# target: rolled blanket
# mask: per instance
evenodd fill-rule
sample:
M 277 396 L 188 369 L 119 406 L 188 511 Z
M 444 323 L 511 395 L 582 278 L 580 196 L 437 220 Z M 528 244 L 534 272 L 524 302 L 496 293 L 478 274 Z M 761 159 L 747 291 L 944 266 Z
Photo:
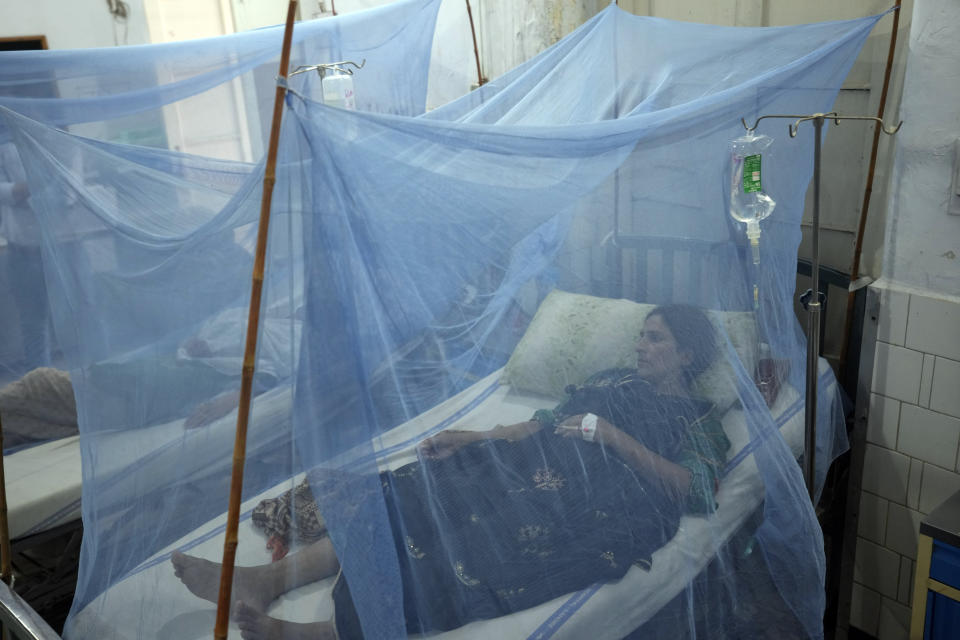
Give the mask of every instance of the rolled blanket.
M 10 448 L 24 444 L 68 437 L 78 433 L 76 405 L 69 374 L 57 369 L 44 367 L 31 371 L 20 379 L 5 386 L 0 391 L 0 415 L 3 425 L 5 447 Z

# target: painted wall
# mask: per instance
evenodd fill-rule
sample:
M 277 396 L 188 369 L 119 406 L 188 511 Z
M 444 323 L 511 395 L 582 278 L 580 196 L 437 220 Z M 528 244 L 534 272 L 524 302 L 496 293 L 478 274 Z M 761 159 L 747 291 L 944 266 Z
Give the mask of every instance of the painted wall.
M 960 216 L 947 214 L 952 171 L 956 162 L 954 144 L 960 137 L 960 6 L 955 0 L 917 0 L 914 13 L 914 25 L 910 35 L 910 55 L 901 114 L 906 123 L 898 137 L 886 236 L 886 252 L 883 273 L 885 279 L 896 285 L 923 288 L 939 294 L 960 296 Z
M 9 1 L 0 3 L 0 37 L 43 35 L 47 37 L 48 47 L 52 49 L 103 47 L 121 44 L 141 44 L 150 42 L 142 0 L 126 0 L 128 19 L 116 22 L 109 12 L 107 3 L 103 0 L 32 0 L 28 2 Z
M 233 160 L 253 161 L 261 155 L 263 133 L 254 127 L 252 133 L 246 108 L 249 100 L 239 79 L 213 88 L 183 101 L 165 106 L 163 110 L 167 142 L 171 148 L 181 152 Z M 234 33 L 233 7 L 225 0 L 142 0 L 144 7 L 152 43 L 171 42 Z
M 883 640 L 907 638 L 919 521 L 960 487 L 960 261 L 960 217 L 947 215 L 954 154 L 953 143 L 960 135 L 960 6 L 956 0 L 915 0 L 901 110 L 905 123 L 895 140 L 895 159 L 888 202 L 883 278 L 874 285 L 881 295 L 878 342 L 873 376 L 860 513 L 851 623 Z
M 537 54 L 562 38 L 610 3 L 604 0 L 527 0 L 521 3 L 510 0 L 471 0 L 478 35 L 483 71 L 487 79 L 495 78 Z
M 477 81 L 476 65 L 466 6 L 464 0 L 443 0 L 438 13 L 428 83 L 427 110 L 441 106 L 467 93 Z M 392 0 L 336 0 L 335 6 L 339 15 L 350 13 L 389 3 Z M 330 16 L 331 0 L 313 0 L 302 5 L 300 14 L 304 18 Z M 480 5 L 484 0 L 472 0 L 475 19 Z M 252 0 L 244 0 L 248 5 Z

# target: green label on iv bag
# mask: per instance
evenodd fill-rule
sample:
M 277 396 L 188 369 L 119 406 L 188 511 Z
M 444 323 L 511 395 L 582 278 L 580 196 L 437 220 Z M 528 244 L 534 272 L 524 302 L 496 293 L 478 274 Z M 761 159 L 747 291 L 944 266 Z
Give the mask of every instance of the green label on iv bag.
M 746 156 L 744 159 L 743 170 L 742 187 L 744 193 L 752 193 L 761 191 L 761 154 Z

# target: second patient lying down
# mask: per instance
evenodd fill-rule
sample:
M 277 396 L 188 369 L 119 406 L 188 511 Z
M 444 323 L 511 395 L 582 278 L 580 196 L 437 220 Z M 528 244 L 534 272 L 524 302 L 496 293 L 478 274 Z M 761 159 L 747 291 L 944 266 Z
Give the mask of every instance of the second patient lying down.
M 137 408 L 140 425 L 148 426 L 182 418 L 187 429 L 205 426 L 235 410 L 238 404 L 243 347 L 235 338 L 246 319 L 246 308 L 228 308 L 204 323 L 194 335 L 180 343 L 175 354 L 111 360 L 90 365 L 85 371 L 84 382 L 96 390 L 101 403 L 98 413 L 102 415 L 126 416 L 130 401 L 130 380 L 147 380 L 152 388 L 163 389 L 162 398 L 176 398 L 175 405 L 165 401 L 149 402 L 144 393 Z M 51 367 L 41 367 L 30 371 L 21 378 L 0 388 L 0 413 L 3 419 L 5 449 L 73 436 L 78 433 L 77 410 L 70 373 Z M 292 315 L 286 302 L 267 309 L 262 321 L 254 393 L 258 394 L 273 388 L 292 371 L 292 356 L 298 347 L 302 321 L 298 312 Z M 116 410 L 111 409 L 110 403 L 116 403 Z

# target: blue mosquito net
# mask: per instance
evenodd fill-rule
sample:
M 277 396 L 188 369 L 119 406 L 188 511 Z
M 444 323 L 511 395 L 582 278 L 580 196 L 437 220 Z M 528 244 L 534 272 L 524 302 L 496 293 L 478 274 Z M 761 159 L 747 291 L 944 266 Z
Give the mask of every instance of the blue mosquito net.
M 828 111 L 876 18 L 778 28 L 728 28 L 635 17 L 611 6 L 539 56 L 448 105 L 420 115 L 412 98 L 432 23 L 419 12 L 437 5 L 408 1 L 402 21 L 371 11 L 324 33 L 331 39 L 390 32 L 366 48 L 318 48 L 309 64 L 362 55 L 369 66 L 355 73 L 358 111 L 325 106 L 310 85 L 291 78 L 283 112 L 246 455 L 237 564 L 231 599 L 231 637 L 448 638 L 750 637 L 779 632 L 788 637 L 823 637 L 823 538 L 802 478 L 805 343 L 792 306 L 804 192 L 812 172 L 812 142 L 764 121 L 759 131 L 773 139 L 762 158 L 762 186 L 777 208 L 761 225 L 760 265 L 754 265 L 742 225 L 729 217 L 732 140 L 743 135 L 741 116 Z M 83 546 L 79 582 L 65 634 L 70 638 L 199 638 L 211 635 L 217 595 L 263 165 L 148 148 L 63 130 L 64 120 L 8 107 L 1 115 L 23 164 L 41 240 L 42 263 L 55 334 L 75 388 L 83 462 Z M 835 379 L 820 363 L 816 483 L 847 445 Z M 361 81 L 376 64 L 398 71 Z M 113 113 L 98 127 L 122 131 Z
M 117 48 L 0 53 L 0 104 L 32 119 L 108 143 L 138 145 L 118 153 L 145 167 L 189 177 L 220 193 L 231 194 L 243 183 L 265 151 L 274 98 L 283 26 L 216 38 L 176 43 Z M 29 189 L 27 177 L 8 128 L 0 122 L 0 304 L 6 311 L 0 320 L 0 408 L 6 419 L 6 449 L 77 433 L 69 378 L 48 367 L 67 368 L 67 359 L 56 334 L 47 298 L 48 273 L 45 279 L 40 230 L 33 210 L 39 198 Z M 439 0 L 406 0 L 365 12 L 297 24 L 291 55 L 291 67 L 326 62 L 367 60 L 363 74 L 354 77 L 359 109 L 410 116 L 422 114 L 425 109 L 431 46 Z M 298 75 L 290 80 L 300 93 L 320 99 L 320 76 L 315 72 Z M 71 153 L 58 159 L 79 175 L 89 176 L 90 166 L 82 166 L 81 156 Z M 100 198 L 113 198 L 113 192 L 98 178 L 101 187 L 93 191 Z M 50 389 L 60 392 L 54 407 L 50 407 Z M 211 203 L 199 202 L 183 204 L 201 209 Z

